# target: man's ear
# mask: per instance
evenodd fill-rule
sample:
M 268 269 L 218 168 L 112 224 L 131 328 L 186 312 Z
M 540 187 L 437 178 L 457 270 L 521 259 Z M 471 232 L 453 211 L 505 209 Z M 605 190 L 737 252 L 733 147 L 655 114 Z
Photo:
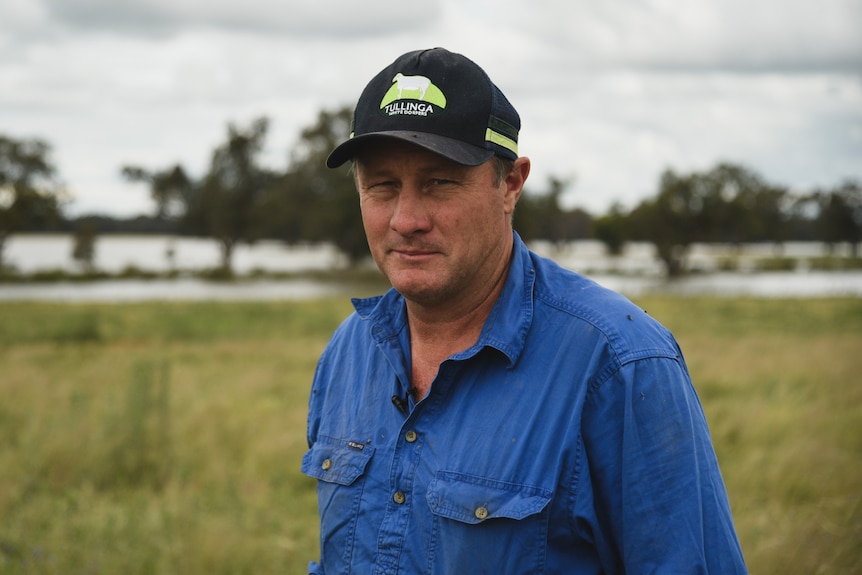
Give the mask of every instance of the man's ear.
M 504 204 L 506 213 L 510 214 L 514 212 L 515 207 L 523 191 L 523 188 L 530 172 L 531 164 L 529 158 L 525 157 L 520 157 L 515 160 L 512 169 L 503 181 L 505 188 L 505 195 Z

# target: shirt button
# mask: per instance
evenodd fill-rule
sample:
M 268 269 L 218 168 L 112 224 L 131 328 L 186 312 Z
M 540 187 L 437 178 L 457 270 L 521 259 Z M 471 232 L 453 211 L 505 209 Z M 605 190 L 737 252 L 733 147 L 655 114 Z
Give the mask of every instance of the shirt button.
M 325 471 L 330 469 L 332 465 L 332 463 L 330 459 L 325 459 L 322 463 L 321 468 Z
M 402 492 L 399 491 L 394 493 L 393 498 L 394 502 L 399 505 L 403 504 L 406 500 L 406 495 Z
M 415 430 L 410 430 L 405 433 L 405 438 L 408 443 L 412 443 L 416 441 L 418 437 L 418 435 Z
M 483 520 L 487 518 L 488 516 L 488 511 L 486 507 L 480 506 L 475 511 L 475 515 L 479 520 Z

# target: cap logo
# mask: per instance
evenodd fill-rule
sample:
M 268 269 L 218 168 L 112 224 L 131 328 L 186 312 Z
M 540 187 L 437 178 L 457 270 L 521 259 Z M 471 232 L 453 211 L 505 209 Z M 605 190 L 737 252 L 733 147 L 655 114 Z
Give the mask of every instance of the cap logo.
M 444 110 L 446 106 L 446 98 L 442 91 L 427 77 L 417 75 L 408 77 L 398 72 L 392 80 L 392 86 L 388 89 L 381 102 L 380 107 L 381 113 L 386 116 L 408 115 L 413 116 L 428 116 Z

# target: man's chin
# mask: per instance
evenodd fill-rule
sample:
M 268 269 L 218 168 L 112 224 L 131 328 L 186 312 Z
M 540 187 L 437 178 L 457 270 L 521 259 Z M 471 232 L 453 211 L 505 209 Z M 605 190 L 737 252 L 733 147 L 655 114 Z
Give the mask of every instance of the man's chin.
M 422 302 L 434 300 L 440 289 L 438 278 L 428 272 L 420 272 L 416 270 L 411 270 L 407 272 L 403 271 L 388 276 L 392 286 L 407 299 L 419 302 Z

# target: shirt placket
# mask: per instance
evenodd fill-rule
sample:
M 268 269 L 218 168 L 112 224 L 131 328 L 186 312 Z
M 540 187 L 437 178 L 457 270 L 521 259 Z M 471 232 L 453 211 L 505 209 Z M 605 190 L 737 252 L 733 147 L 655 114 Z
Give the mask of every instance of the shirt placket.
M 389 490 L 384 496 L 389 499 L 379 531 L 377 545 L 378 553 L 374 573 L 380 575 L 398 572 L 398 567 L 409 531 L 409 526 L 416 495 L 414 488 L 416 471 L 419 465 L 424 438 L 416 428 L 416 422 L 419 409 L 414 409 L 401 427 L 391 460 Z
M 413 480 L 419 460 L 422 443 L 418 434 L 412 426 L 416 418 L 416 410 L 410 410 L 398 433 L 398 438 L 393 449 L 389 466 L 389 488 L 387 492 L 373 495 L 387 498 L 384 514 L 377 535 L 377 553 L 373 573 L 382 575 L 396 573 L 406 541 L 409 523 L 413 505 Z M 391 331 L 379 324 L 374 331 L 379 347 L 389 362 L 396 378 L 401 381 L 401 387 L 407 389 L 409 382 L 404 356 L 405 352 L 398 337 L 391 336 Z M 407 408 L 406 400 L 403 405 Z
M 406 541 L 409 536 L 419 536 L 419 529 L 415 525 L 411 527 L 410 520 L 430 522 L 432 514 L 424 499 L 424 493 L 416 490 L 428 485 L 431 477 L 416 477 L 417 471 L 420 467 L 422 449 L 428 437 L 434 433 L 435 424 L 445 404 L 445 397 L 460 368 L 460 362 L 447 361 L 442 364 L 427 396 L 412 409 L 401 427 L 392 458 L 390 478 L 390 499 L 380 531 L 378 543 L 378 559 L 374 573 L 379 575 L 396 573 L 404 563 L 402 553 L 406 545 L 416 556 L 411 561 L 426 561 L 425 550 L 420 548 L 417 541 Z

